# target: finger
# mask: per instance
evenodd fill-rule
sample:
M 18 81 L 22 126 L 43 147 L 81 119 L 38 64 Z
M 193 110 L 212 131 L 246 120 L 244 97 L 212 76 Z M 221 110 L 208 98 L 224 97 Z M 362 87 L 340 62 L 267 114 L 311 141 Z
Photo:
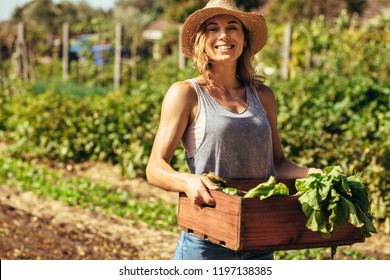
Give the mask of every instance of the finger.
M 198 197 L 200 198 L 194 200 L 193 203 L 199 206 L 209 205 L 210 206 L 215 206 L 215 202 L 216 203 L 214 199 L 210 196 L 209 198 Z
M 214 199 L 208 191 L 206 188 L 205 190 L 201 192 L 201 195 L 203 202 L 202 204 L 206 204 L 212 206 L 216 205 L 215 204 L 215 200 Z
M 209 205 L 210 206 L 215 206 L 216 202 L 215 203 L 214 197 L 213 199 L 210 195 L 206 200 L 205 198 L 205 204 Z
M 203 185 L 204 184 L 208 189 L 213 190 L 218 190 L 219 188 L 218 186 L 214 184 L 211 180 L 206 177 L 202 178 Z

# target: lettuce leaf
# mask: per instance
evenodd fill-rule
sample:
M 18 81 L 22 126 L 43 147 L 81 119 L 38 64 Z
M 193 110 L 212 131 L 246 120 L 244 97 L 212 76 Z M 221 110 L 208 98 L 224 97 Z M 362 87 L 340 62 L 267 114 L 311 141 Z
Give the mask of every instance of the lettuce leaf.
M 296 179 L 295 186 L 299 196 L 298 200 L 301 204 L 301 208 L 306 217 L 308 218 L 306 227 L 314 231 L 320 232 L 324 238 L 329 237 L 339 229 L 349 223 L 361 229 L 364 236 L 368 237 L 377 232 L 373 224 L 373 217 L 370 211 L 371 202 L 369 198 L 369 191 L 359 175 L 347 176 L 342 170 L 340 166 L 330 166 L 323 169 L 325 174 L 309 174 L 306 178 Z

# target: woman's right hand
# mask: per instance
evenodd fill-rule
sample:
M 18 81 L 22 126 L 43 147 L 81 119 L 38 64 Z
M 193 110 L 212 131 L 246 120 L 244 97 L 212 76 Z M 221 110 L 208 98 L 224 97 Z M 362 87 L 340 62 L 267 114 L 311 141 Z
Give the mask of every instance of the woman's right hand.
M 186 185 L 184 191 L 191 202 L 199 206 L 206 205 L 215 206 L 215 201 L 208 190 L 217 190 L 220 188 L 214 184 L 210 179 L 203 175 L 188 174 L 184 180 Z

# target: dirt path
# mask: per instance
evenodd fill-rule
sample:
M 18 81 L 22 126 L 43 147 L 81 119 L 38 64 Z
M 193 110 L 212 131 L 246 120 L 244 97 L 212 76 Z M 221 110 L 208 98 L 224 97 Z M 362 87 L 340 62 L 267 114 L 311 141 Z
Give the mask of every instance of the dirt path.
M 141 224 L 131 224 L 129 220 L 124 219 L 114 216 L 110 216 L 72 206 L 66 206 L 59 202 L 40 198 L 29 192 L 20 193 L 2 184 L 0 190 L 0 249 L 0 259 L 171 259 L 178 235 L 164 230 L 154 231 Z
M 151 186 L 144 178 L 128 179 L 121 175 L 121 167 L 117 165 L 113 165 L 102 162 L 86 162 L 82 163 L 64 166 L 50 166 L 55 170 L 63 172 L 66 176 L 74 176 L 83 177 L 89 180 L 102 184 L 108 184 L 115 188 L 122 188 L 135 194 L 138 194 L 142 196 L 151 196 L 165 201 L 169 203 L 177 203 L 178 197 L 177 193 L 162 191 L 161 189 Z

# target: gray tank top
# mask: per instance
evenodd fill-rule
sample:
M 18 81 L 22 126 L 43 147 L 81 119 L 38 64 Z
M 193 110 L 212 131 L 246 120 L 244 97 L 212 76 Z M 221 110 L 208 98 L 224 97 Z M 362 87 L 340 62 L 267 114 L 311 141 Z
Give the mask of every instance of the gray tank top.
M 191 79 L 197 93 L 198 99 L 198 106 L 204 110 L 206 119 L 204 137 L 193 157 L 187 157 L 187 162 L 191 172 L 194 174 L 201 174 L 211 172 L 224 179 L 267 179 L 274 174 L 274 169 L 271 128 L 262 105 L 257 95 L 250 86 L 246 86 L 247 108 L 241 113 L 235 113 L 225 108 L 219 103 L 198 83 L 196 79 Z

